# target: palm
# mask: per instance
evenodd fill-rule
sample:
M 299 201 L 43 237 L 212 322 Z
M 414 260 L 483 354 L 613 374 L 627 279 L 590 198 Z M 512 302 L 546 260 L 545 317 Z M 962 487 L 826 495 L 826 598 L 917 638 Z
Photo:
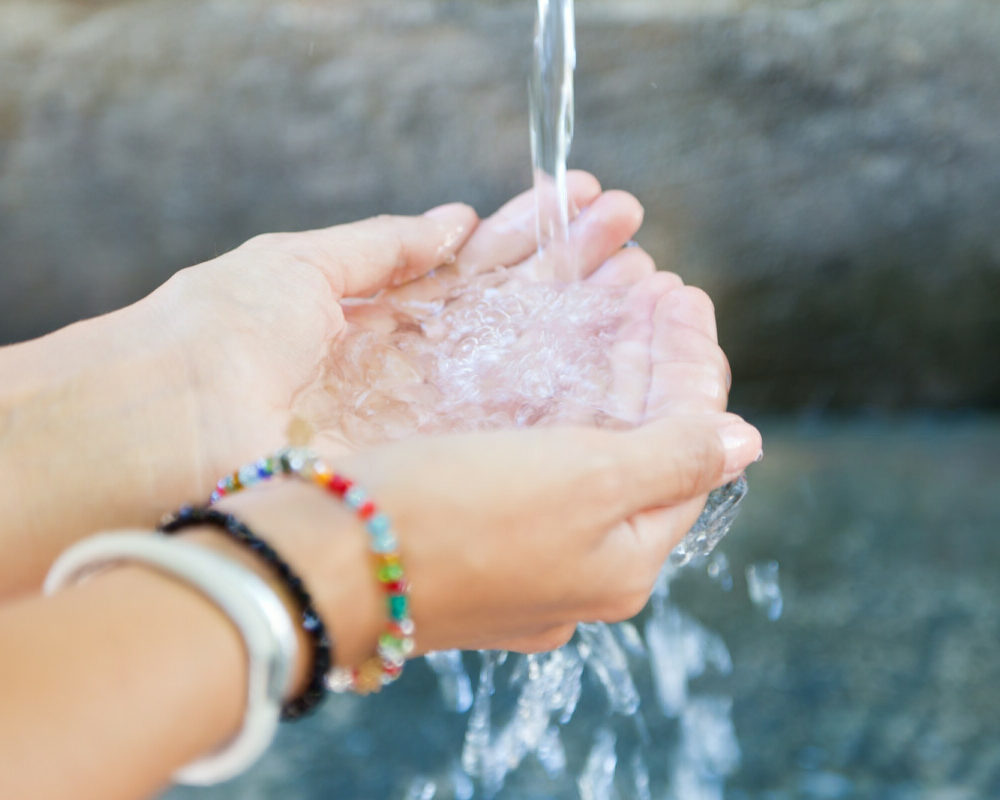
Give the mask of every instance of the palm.
M 499 266 L 525 272 L 539 266 L 532 194 L 525 192 L 478 225 L 443 267 L 411 279 L 404 264 L 366 268 L 365 260 L 318 245 L 312 234 L 281 234 L 262 237 L 191 273 L 202 324 L 193 326 L 204 339 L 195 368 L 213 388 L 203 400 L 205 462 L 217 473 L 284 442 L 303 391 L 321 375 L 331 347 L 351 324 L 388 337 L 394 323 L 386 315 L 387 304 L 342 304 L 337 301 L 383 288 L 383 297 L 392 301 L 433 301 L 464 277 Z M 726 407 L 726 363 L 716 343 L 712 307 L 700 292 L 682 287 L 679 277 L 656 272 L 652 261 L 640 248 L 622 248 L 640 226 L 641 209 L 631 196 L 618 192 L 602 192 L 594 179 L 579 172 L 570 176 L 571 203 L 582 210 L 571 225 L 571 237 L 584 281 L 627 288 L 627 318 L 614 352 L 613 402 L 620 417 L 635 423 L 674 410 L 709 411 Z M 437 251 L 418 254 L 416 273 L 424 273 L 441 260 Z M 325 445 L 346 446 L 344 430 L 324 429 Z M 183 305 L 193 304 L 190 292 Z
M 689 413 L 724 410 L 727 396 L 728 364 L 716 341 L 714 313 L 710 301 L 700 290 L 685 288 L 677 275 L 655 271 L 651 258 L 639 248 L 621 248 L 636 233 L 642 213 L 631 196 L 615 192 L 600 194 L 592 184 L 577 177 L 574 200 L 584 210 L 571 224 L 571 241 L 584 284 L 612 286 L 625 293 L 625 319 L 610 357 L 615 370 L 605 409 L 626 423 L 636 424 L 671 411 Z M 375 301 L 348 305 L 345 309 L 347 330 L 363 330 L 384 345 L 400 325 L 400 314 L 410 312 L 419 319 L 469 277 L 501 265 L 508 275 L 534 276 L 550 269 L 548 250 L 538 253 L 533 223 L 534 203 L 531 193 L 516 198 L 479 226 L 450 264 L 416 280 L 384 291 Z M 345 432 L 329 424 L 327 443 L 343 442 Z M 366 381 L 366 389 L 388 378 L 381 374 Z M 413 381 L 412 364 L 400 380 Z M 514 293 L 524 290 L 515 283 L 506 285 Z

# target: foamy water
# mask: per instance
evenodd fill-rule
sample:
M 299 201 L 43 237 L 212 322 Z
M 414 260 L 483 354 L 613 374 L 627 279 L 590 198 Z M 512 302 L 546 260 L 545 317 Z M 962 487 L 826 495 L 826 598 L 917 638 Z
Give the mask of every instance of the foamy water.
M 622 290 L 579 283 L 562 286 L 513 278 L 507 270 L 497 270 L 455 285 L 445 297 L 430 302 L 394 299 L 391 294 L 349 306 L 347 332 L 335 343 L 321 384 L 304 398 L 301 412 L 319 431 L 338 430 L 349 445 L 358 446 L 399 439 L 413 434 L 500 429 L 561 423 L 611 425 L 637 422 L 622 418 L 614 392 L 611 353 L 624 317 Z

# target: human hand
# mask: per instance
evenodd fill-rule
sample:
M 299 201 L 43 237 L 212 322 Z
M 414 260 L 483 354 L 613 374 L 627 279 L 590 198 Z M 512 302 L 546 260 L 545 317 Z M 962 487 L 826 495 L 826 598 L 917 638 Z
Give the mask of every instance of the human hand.
M 72 327 L 44 339 L 5 350 L 2 373 L 15 394 L 35 397 L 7 451 L 17 480 L 7 486 L 15 518 L 8 527 L 7 570 L 0 568 L 0 594 L 34 586 L 55 554 L 80 535 L 102 527 L 149 524 L 166 509 L 209 492 L 216 478 L 236 465 L 283 444 L 296 395 L 318 372 L 346 321 L 339 298 L 378 290 L 432 296 L 443 284 L 503 264 L 525 272 L 537 265 L 533 197 L 525 192 L 480 225 L 470 208 L 454 204 L 417 218 L 384 217 L 321 231 L 260 236 L 237 250 L 181 273 L 147 298 L 126 309 Z M 724 359 L 708 332 L 715 332 L 710 305 L 701 302 L 702 336 L 656 315 L 665 292 L 697 317 L 698 293 L 683 301 L 679 278 L 655 273 L 651 259 L 638 248 L 619 249 L 638 229 L 643 212 L 634 198 L 621 192 L 604 192 L 590 175 L 570 173 L 571 204 L 584 210 L 573 218 L 572 233 L 588 282 L 629 286 L 630 321 L 614 354 L 622 417 L 635 422 L 666 409 L 707 410 L 725 406 Z M 47 503 L 50 476 L 59 474 L 63 503 Z M 654 326 L 659 346 L 650 347 Z
M 577 252 L 580 280 L 559 288 L 543 278 L 560 264 L 564 245 L 550 243 L 538 254 L 533 233 L 534 200 L 530 192 L 515 199 L 477 230 L 452 263 L 418 279 L 345 306 L 346 326 L 312 387 L 299 395 L 295 413 L 307 422 L 326 452 L 349 450 L 411 435 L 535 424 L 633 425 L 667 410 L 705 411 L 725 409 L 728 390 L 728 364 L 716 341 L 713 306 L 701 290 L 684 287 L 677 275 L 657 272 L 651 257 L 636 246 L 621 248 L 641 223 L 642 211 L 635 198 L 620 192 L 601 193 L 591 177 L 577 172 L 569 184 L 584 207 L 572 220 L 570 247 Z M 491 270 L 502 259 L 511 266 Z M 606 383 L 612 364 L 615 379 Z M 477 342 L 474 354 L 465 346 Z
M 382 291 L 386 297 L 432 298 L 467 276 L 502 265 L 524 272 L 538 265 L 533 195 L 526 191 L 480 224 L 470 208 L 455 203 L 418 218 L 384 217 L 320 231 L 262 236 L 215 260 L 184 271 L 149 298 L 173 333 L 176 351 L 192 387 L 190 405 L 197 408 L 197 434 L 184 440 L 200 452 L 187 463 L 198 465 L 207 492 L 210 478 L 259 453 L 284 443 L 295 399 L 322 370 L 331 345 L 357 310 L 338 301 Z M 572 173 L 569 182 L 571 206 L 582 209 L 574 218 L 572 233 L 586 275 L 613 256 L 638 228 L 643 213 L 635 198 L 621 192 L 603 192 L 595 179 L 584 173 Z
M 645 602 L 662 563 L 699 513 L 692 500 L 738 475 L 760 450 L 760 435 L 732 414 L 701 414 L 693 416 L 672 416 L 626 432 L 583 428 L 549 428 L 414 438 L 332 460 L 332 466 L 365 486 L 394 520 L 409 581 L 419 651 L 464 648 L 550 649 L 568 639 L 579 620 L 620 620 L 636 614 Z M 372 652 L 384 619 L 384 605 L 370 571 L 363 531 L 338 528 L 355 524 L 335 500 L 309 486 L 295 482 L 260 487 L 221 501 L 267 537 L 299 568 L 337 637 L 341 664 L 358 664 Z

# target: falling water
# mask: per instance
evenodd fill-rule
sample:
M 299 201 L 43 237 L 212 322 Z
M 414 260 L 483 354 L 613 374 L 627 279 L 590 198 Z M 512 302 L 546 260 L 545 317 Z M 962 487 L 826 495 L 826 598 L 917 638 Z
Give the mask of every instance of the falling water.
M 576 259 L 571 246 L 569 230 L 570 215 L 575 211 L 570 205 L 566 182 L 567 161 L 572 144 L 574 121 L 574 74 L 576 63 L 574 0 L 538 0 L 534 40 L 534 57 L 529 86 L 531 147 L 536 205 L 536 223 L 539 247 L 548 246 L 551 276 L 565 283 L 575 277 Z

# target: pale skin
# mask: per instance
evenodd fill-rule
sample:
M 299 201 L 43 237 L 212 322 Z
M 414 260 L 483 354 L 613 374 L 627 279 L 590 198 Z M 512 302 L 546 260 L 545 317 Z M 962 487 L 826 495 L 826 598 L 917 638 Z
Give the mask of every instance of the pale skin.
M 295 395 L 311 378 L 345 321 L 338 300 L 379 290 L 432 294 L 448 275 L 503 265 L 529 270 L 536 250 L 530 196 L 521 196 L 481 223 L 466 205 L 445 206 L 419 218 L 385 217 L 319 231 L 261 236 L 230 253 L 181 273 L 147 298 L 120 311 L 0 352 L 0 508 L 5 514 L 0 536 L 0 797 L 136 798 L 154 794 L 177 768 L 226 741 L 240 725 L 245 695 L 245 664 L 240 638 L 224 616 L 189 588 L 143 567 L 121 567 L 48 599 L 36 594 L 49 564 L 73 541 L 101 529 L 152 526 L 163 511 L 206 496 L 219 475 L 282 444 Z M 631 195 L 603 191 L 591 176 L 577 172 L 570 179 L 585 280 L 628 286 L 630 315 L 616 349 L 615 400 L 640 426 L 630 431 L 560 428 L 413 439 L 360 452 L 325 447 L 329 462 L 367 487 L 395 520 L 409 577 L 419 650 L 498 647 L 549 650 L 567 640 L 578 621 L 625 619 L 641 609 L 662 561 L 696 518 L 708 491 L 740 474 L 762 449 L 758 432 L 726 409 L 729 368 L 717 342 L 713 309 L 706 296 L 667 273 L 658 273 L 639 248 L 621 249 L 641 223 L 641 208 Z M 383 615 L 358 526 L 333 498 L 295 482 L 277 483 L 223 501 L 273 543 L 305 579 L 336 638 L 338 663 L 356 664 L 372 653 Z M 209 530 L 186 536 L 232 556 L 269 578 L 262 565 Z M 308 671 L 308 645 L 300 639 L 297 687 Z

